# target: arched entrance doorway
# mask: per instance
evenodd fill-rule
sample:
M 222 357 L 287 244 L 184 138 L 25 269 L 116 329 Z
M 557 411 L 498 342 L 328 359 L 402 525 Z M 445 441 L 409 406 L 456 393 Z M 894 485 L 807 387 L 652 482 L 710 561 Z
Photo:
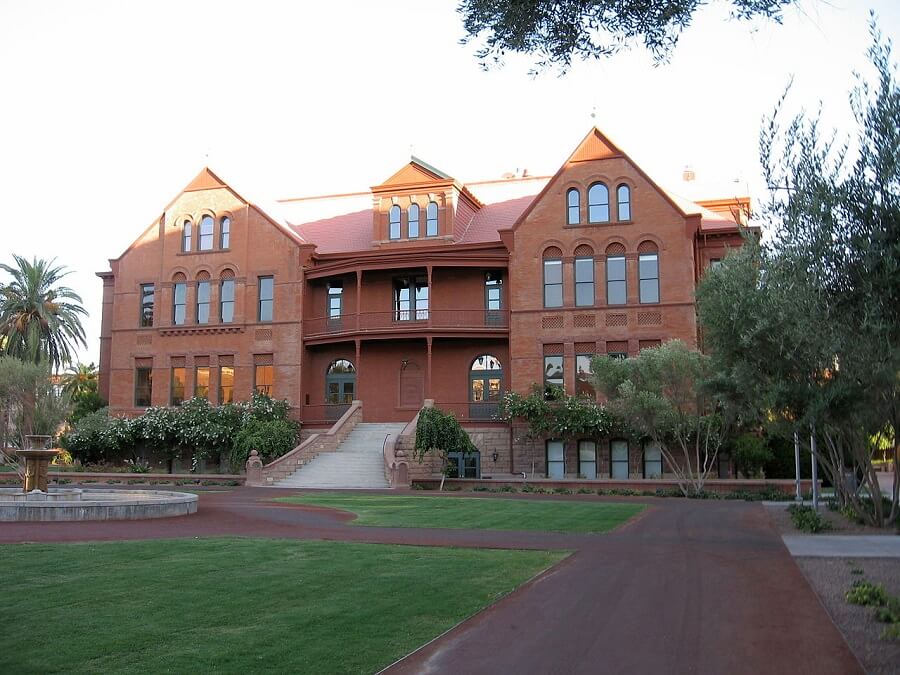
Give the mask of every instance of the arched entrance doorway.
M 326 419 L 333 421 L 339 419 L 349 407 L 355 397 L 356 371 L 354 364 L 350 361 L 345 359 L 337 359 L 330 364 L 326 372 L 326 389 L 325 393 L 326 405 Z
M 469 415 L 471 419 L 490 419 L 497 413 L 502 390 L 502 365 L 498 358 L 488 354 L 482 354 L 474 359 L 469 369 Z

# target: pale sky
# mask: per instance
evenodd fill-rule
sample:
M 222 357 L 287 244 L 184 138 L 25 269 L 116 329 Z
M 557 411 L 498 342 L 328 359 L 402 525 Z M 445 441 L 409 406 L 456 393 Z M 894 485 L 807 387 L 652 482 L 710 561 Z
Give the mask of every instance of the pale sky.
M 0 192 L 5 214 L 0 230 L 0 262 L 12 263 L 11 253 L 52 258 L 74 270 L 68 281 L 84 298 L 88 347 L 79 354 L 82 361 L 98 361 L 102 282 L 93 273 L 106 269 L 205 164 L 255 200 L 363 190 L 387 178 L 413 154 L 463 181 L 495 178 L 523 166 L 533 174 L 554 173 L 594 122 L 662 185 L 679 193 L 684 165 L 693 166 L 700 184 L 716 188 L 707 197 L 748 194 L 759 202 L 758 135 L 762 116 L 769 112 L 793 75 L 790 111 L 824 106 L 826 122 L 843 130 L 850 127 L 847 97 L 855 70 L 867 72 L 868 10 L 875 9 L 886 37 L 900 36 L 900 1 L 804 0 L 786 10 L 784 23 L 724 21 L 727 11 L 718 5 L 700 12 L 667 64 L 654 67 L 648 54 L 638 49 L 603 61 L 576 64 L 564 78 L 553 72 L 532 79 L 527 58 L 510 58 L 503 69 L 482 72 L 474 56 L 475 47 L 459 45 L 463 31 L 455 0 L 376 2 L 227 1 L 223 0 L 86 1 L 0 0 Z

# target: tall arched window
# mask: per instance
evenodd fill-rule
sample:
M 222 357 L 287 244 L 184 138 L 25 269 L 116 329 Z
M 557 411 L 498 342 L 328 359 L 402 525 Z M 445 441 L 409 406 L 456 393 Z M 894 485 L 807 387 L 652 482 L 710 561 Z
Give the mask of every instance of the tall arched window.
M 432 201 L 426 206 L 426 236 L 430 237 L 438 235 L 438 207 L 437 203 Z
M 542 258 L 544 297 L 544 307 L 561 307 L 563 304 L 563 284 L 562 261 L 562 250 L 554 245 L 544 250 Z
M 570 188 L 567 193 L 567 221 L 569 225 L 575 225 L 580 223 L 580 194 L 579 190 L 575 188 Z
M 356 372 L 354 364 L 346 359 L 337 359 L 330 364 L 326 372 L 326 403 L 332 406 L 346 406 L 353 402 L 355 392 Z M 340 410 L 335 410 L 327 416 L 338 418 L 343 414 Z
M 201 219 L 199 230 L 199 235 L 198 250 L 202 251 L 213 250 L 214 232 L 214 220 L 212 216 L 208 215 L 204 215 Z
M 196 310 L 196 320 L 198 324 L 204 324 L 209 323 L 210 311 L 210 298 L 211 284 L 209 274 L 205 272 L 201 272 L 198 276 L 197 281 Z
M 227 269 L 220 274 L 220 321 L 223 323 L 231 323 L 234 319 L 235 293 L 235 288 L 234 271 Z
M 593 306 L 595 300 L 594 285 L 595 287 L 594 270 L 594 251 L 589 245 L 581 244 L 575 250 L 574 270 L 575 290 L 575 302 L 576 306 Z
M 622 305 L 627 303 L 626 265 L 625 248 L 622 244 L 612 244 L 607 248 L 606 256 L 607 305 Z
M 588 195 L 588 223 L 594 223 L 609 222 L 609 192 L 607 186 L 602 183 L 595 183 L 589 188 Z
M 408 238 L 419 238 L 419 230 L 420 208 L 416 203 L 412 203 L 408 209 Z
M 184 325 L 186 318 L 186 310 L 187 288 L 186 278 L 184 274 L 178 272 L 173 279 L 173 325 Z
M 183 221 L 182 238 L 182 252 L 190 252 L 192 245 L 192 223 L 190 219 L 186 219 Z
M 617 187 L 617 217 L 619 221 L 631 221 L 631 212 L 630 189 L 628 185 L 622 184 Z
M 394 240 L 400 239 L 401 235 L 401 208 L 397 205 L 393 205 L 389 211 L 389 239 Z
M 230 231 L 231 219 L 227 216 L 223 216 L 220 221 L 220 249 L 228 249 L 230 246 Z
M 475 358 L 470 366 L 469 377 L 469 383 L 470 419 L 490 419 L 498 412 L 498 405 L 502 391 L 502 366 L 500 360 L 489 354 L 482 354 Z
M 638 247 L 639 257 L 639 301 L 644 304 L 653 304 L 660 302 L 659 275 L 659 259 L 657 247 L 653 242 L 645 241 Z

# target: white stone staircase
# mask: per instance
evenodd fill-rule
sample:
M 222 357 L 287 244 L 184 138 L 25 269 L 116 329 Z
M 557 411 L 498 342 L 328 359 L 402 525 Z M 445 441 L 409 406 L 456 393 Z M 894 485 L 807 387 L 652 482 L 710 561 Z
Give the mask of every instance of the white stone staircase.
M 293 488 L 326 488 L 341 489 L 390 488 L 384 474 L 383 447 L 385 437 L 390 434 L 399 434 L 406 424 L 376 423 L 358 423 L 334 452 L 322 453 L 287 477 L 272 483 L 272 487 Z

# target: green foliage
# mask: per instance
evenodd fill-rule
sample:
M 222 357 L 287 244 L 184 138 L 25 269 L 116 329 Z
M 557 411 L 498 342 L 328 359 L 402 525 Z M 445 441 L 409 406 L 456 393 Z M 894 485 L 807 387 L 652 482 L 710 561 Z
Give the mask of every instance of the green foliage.
M 535 385 L 529 395 L 524 396 L 515 392 L 509 392 L 502 397 L 497 416 L 499 420 L 509 423 L 520 419 L 529 425 L 528 435 L 533 438 L 548 436 L 564 439 L 579 437 L 589 437 L 596 438 L 610 433 L 614 427 L 614 420 L 607 410 L 591 399 L 583 396 L 567 396 L 560 390 L 549 401 L 540 385 Z
M 83 463 L 101 463 L 115 461 L 132 448 L 135 442 L 134 421 L 124 418 L 110 417 L 106 408 L 84 415 L 73 431 L 61 437 L 60 442 L 62 447 Z
M 74 425 L 84 416 L 108 406 L 108 404 L 97 391 L 88 390 L 78 395 L 72 399 L 72 408 L 68 420 L 70 424 Z
M 846 599 L 849 603 L 865 606 L 874 606 L 881 607 L 887 604 L 889 597 L 882 585 L 877 585 L 865 580 L 855 580 L 850 590 L 846 594 Z
M 232 471 L 237 472 L 244 467 L 250 455 L 251 450 L 256 449 L 264 463 L 270 462 L 287 453 L 295 447 L 299 433 L 297 422 L 285 419 L 254 419 L 247 422 L 235 436 L 230 455 Z
M 765 439 L 750 433 L 743 433 L 734 438 L 730 444 L 731 455 L 738 471 L 748 477 L 756 477 L 761 473 L 767 463 L 773 461 L 774 455 L 767 445 Z
M 478 452 L 468 435 L 452 413 L 444 413 L 439 408 L 422 408 L 419 414 L 417 426 L 414 450 L 416 459 L 421 463 L 428 452 L 433 451 L 439 453 L 442 459 L 443 467 L 447 468 L 447 457 L 449 453 L 461 452 L 467 454 Z
M 799 530 L 813 534 L 822 532 L 826 530 L 830 529 L 830 524 L 812 507 L 800 504 L 792 504 L 787 508 L 790 514 L 794 525 Z
M 879 622 L 892 624 L 896 624 L 900 623 L 900 598 L 893 596 L 887 596 L 884 606 L 878 608 L 875 612 L 875 617 Z

